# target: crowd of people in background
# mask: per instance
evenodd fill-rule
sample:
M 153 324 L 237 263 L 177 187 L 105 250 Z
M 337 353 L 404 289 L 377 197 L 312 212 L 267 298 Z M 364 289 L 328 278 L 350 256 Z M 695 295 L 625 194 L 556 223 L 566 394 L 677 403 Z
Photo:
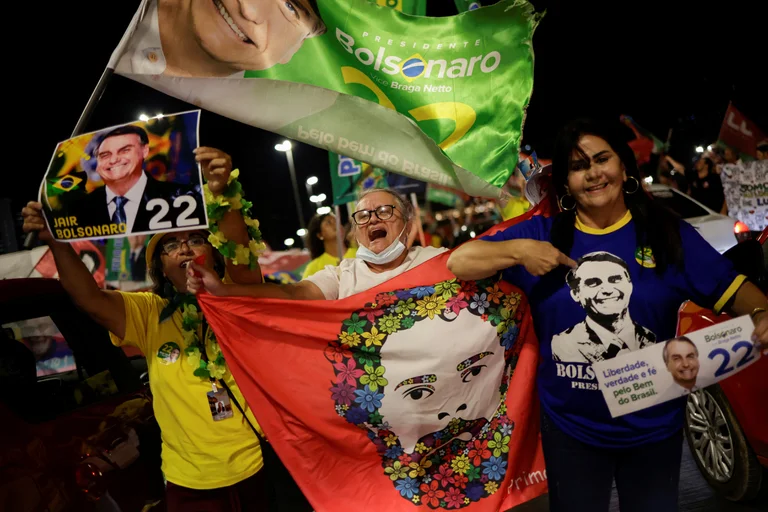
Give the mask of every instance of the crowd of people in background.
M 738 152 L 731 147 L 712 143 L 695 161 L 692 167 L 685 166 L 668 155 L 661 155 L 658 163 L 660 183 L 669 186 L 689 195 L 694 199 L 714 211 L 727 215 L 728 209 L 725 200 L 721 178 L 722 167 L 726 164 L 741 164 L 742 160 Z M 757 147 L 757 160 L 768 160 L 768 140 L 760 142 Z

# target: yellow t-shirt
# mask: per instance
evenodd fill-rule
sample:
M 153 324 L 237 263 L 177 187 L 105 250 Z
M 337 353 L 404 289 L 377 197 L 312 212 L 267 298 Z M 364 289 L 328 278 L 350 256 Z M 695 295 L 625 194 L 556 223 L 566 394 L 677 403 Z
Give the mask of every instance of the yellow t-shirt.
M 152 293 L 121 293 L 125 304 L 126 331 L 124 340 L 110 333 L 112 343 L 117 346 L 128 344 L 137 346 L 146 356 L 155 415 L 161 429 L 162 445 L 162 470 L 169 482 L 192 489 L 211 489 L 230 486 L 255 474 L 264 466 L 259 440 L 234 404 L 232 404 L 233 417 L 220 421 L 213 421 L 206 394 L 212 390 L 210 381 L 193 375 L 194 368 L 186 362 L 181 309 L 160 325 L 158 316 L 168 301 Z M 254 427 L 263 434 L 231 374 L 228 370 L 223 380 L 229 387 Z M 206 349 L 210 361 L 216 358 L 206 337 Z
M 320 256 L 310 261 L 305 268 L 302 278 L 303 280 L 328 266 L 337 266 L 339 263 L 339 259 L 325 252 Z M 352 259 L 356 257 L 357 248 L 348 248 L 344 255 L 344 259 Z

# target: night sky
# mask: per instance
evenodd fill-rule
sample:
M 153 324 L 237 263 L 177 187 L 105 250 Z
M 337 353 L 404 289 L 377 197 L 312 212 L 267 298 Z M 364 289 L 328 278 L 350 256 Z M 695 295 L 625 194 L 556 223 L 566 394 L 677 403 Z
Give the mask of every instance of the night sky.
M 534 92 L 528 112 L 523 144 L 529 144 L 542 156 L 547 158 L 556 130 L 571 118 L 587 116 L 617 119 L 625 113 L 664 140 L 670 127 L 673 131 L 671 154 L 682 162 L 691 162 L 694 147 L 715 141 L 729 100 L 768 133 L 766 13 L 757 11 L 759 2 L 733 1 L 729 2 L 533 0 L 537 11 L 548 11 L 534 36 L 535 66 Z M 6 69 L 5 80 L 11 85 L 8 109 L 14 113 L 10 132 L 23 146 L 6 147 L 6 178 L 0 196 L 12 197 L 15 212 L 35 194 L 57 142 L 68 138 L 106 63 L 137 8 L 139 0 L 104 1 L 82 0 L 75 2 L 54 2 L 40 7 L 34 24 L 25 23 L 25 36 L 10 36 L 9 29 L 23 15 L 7 17 Z M 200 131 L 200 144 L 219 147 L 232 155 L 248 198 L 254 202 L 254 216 L 260 219 L 267 243 L 277 248 L 299 228 L 285 156 L 273 149 L 283 138 L 204 111 Z M 110 83 L 85 131 L 136 120 L 140 114 L 170 113 L 194 107 L 117 76 Z M 321 179 L 314 192 L 331 195 L 327 153 L 299 143 L 294 150 L 299 184 L 314 174 Z M 452 0 L 428 0 L 428 15 L 443 16 L 457 13 Z M 302 185 L 300 191 L 307 217 L 313 212 Z

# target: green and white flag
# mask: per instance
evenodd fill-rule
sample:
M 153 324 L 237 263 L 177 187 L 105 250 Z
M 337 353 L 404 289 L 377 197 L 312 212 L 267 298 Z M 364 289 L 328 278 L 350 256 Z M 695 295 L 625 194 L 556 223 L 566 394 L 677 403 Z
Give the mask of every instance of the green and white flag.
M 372 188 L 391 188 L 387 179 L 387 172 L 383 169 L 347 156 L 329 152 L 329 165 L 334 205 L 356 202 L 359 193 Z M 400 12 L 417 15 L 426 15 L 426 0 L 377 0 L 378 5 L 392 8 Z
M 145 0 L 109 65 L 118 73 L 216 113 L 404 175 L 464 191 L 471 195 L 496 197 L 515 168 L 523 122 L 533 83 L 532 35 L 540 17 L 526 0 L 503 0 L 495 5 L 444 18 L 414 17 L 365 0 L 298 0 L 283 2 L 263 0 L 194 0 L 179 9 L 175 0 Z

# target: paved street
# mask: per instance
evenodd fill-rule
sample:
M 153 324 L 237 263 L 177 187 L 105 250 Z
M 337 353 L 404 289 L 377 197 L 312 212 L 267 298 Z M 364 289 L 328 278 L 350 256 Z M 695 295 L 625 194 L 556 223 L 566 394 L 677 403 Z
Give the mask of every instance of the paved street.
M 768 493 L 764 490 L 757 502 L 749 505 L 736 504 L 716 496 L 701 475 L 686 442 L 684 446 L 681 472 L 679 512 L 753 512 L 764 511 L 768 509 Z M 548 512 L 548 499 L 546 495 L 514 508 L 510 512 Z M 611 503 L 611 512 L 619 512 L 618 499 L 614 488 Z

